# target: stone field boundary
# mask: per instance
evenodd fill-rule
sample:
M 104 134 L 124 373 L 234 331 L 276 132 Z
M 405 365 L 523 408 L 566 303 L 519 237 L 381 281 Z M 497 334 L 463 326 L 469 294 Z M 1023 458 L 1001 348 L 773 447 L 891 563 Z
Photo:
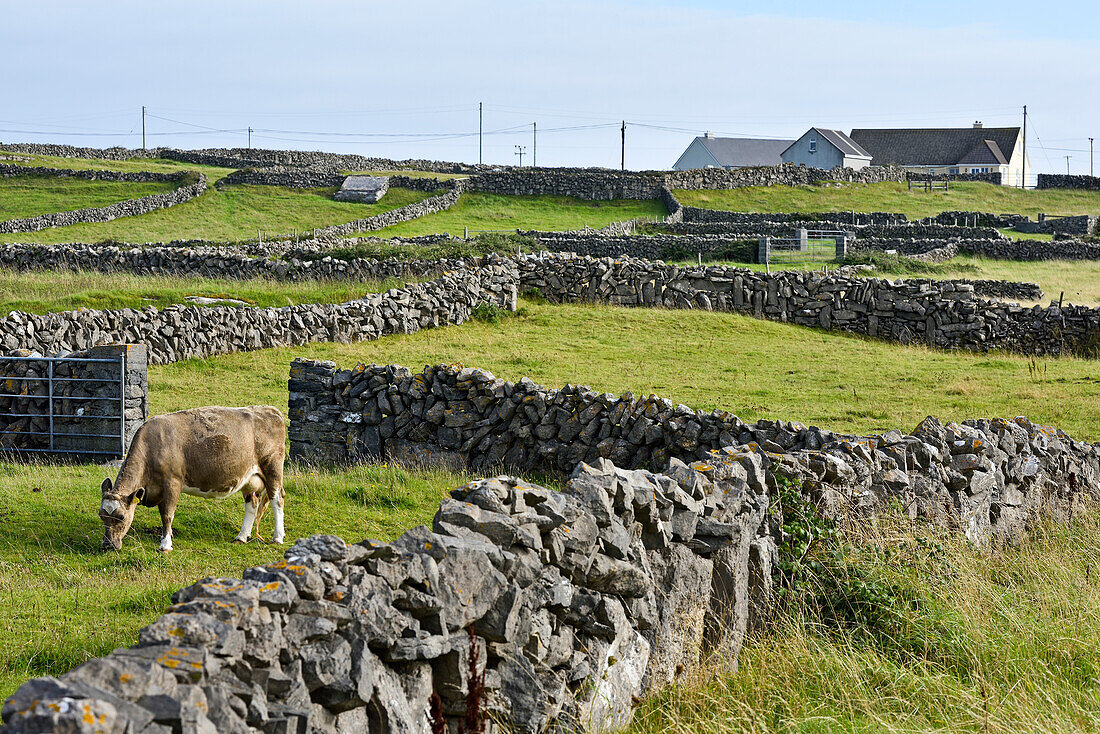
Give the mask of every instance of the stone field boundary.
M 493 457 L 559 469 L 582 457 L 560 493 L 505 476 L 470 482 L 443 500 L 430 528 L 413 528 L 390 544 L 369 540 L 352 545 L 326 534 L 298 540 L 277 563 L 248 569 L 238 578 L 206 578 L 175 593 L 168 612 L 140 632 L 136 645 L 90 661 L 61 676 L 30 679 L 4 704 L 2 732 L 83 730 L 85 716 L 107 730 L 244 732 L 253 727 L 284 731 L 428 731 L 464 717 L 468 691 L 475 686 L 489 715 L 519 732 L 617 730 L 629 724 L 636 700 L 694 672 L 706 656 L 719 655 L 735 666 L 747 628 L 765 625 L 775 603 L 772 572 L 783 539 L 777 514 L 782 487 L 794 487 L 825 514 L 858 522 L 898 504 L 913 518 L 965 533 L 973 543 L 1013 542 L 1040 518 L 1066 521 L 1100 496 L 1100 448 L 1022 418 L 943 423 L 929 416 L 909 435 L 841 436 L 793 422 L 763 421 L 748 426 L 729 414 L 696 411 L 655 397 L 611 396 L 580 387 L 549 391 L 526 380 L 511 384 L 481 370 L 438 366 L 417 374 L 393 364 L 340 371 L 332 364 L 297 360 L 291 370 L 292 447 L 315 442 L 358 446 L 365 431 L 388 432 L 381 450 L 391 450 L 400 435 L 430 451 L 461 452 L 462 460 L 485 464 Z M 633 468 L 643 458 L 667 458 L 660 474 Z M 374 452 L 342 458 L 376 461 Z M 486 437 L 510 446 L 501 454 Z M 446 448 L 467 434 L 462 449 Z
M 188 172 L 170 174 L 147 172 L 118 172 L 95 170 L 78 171 L 37 167 L 33 168 L 0 163 L 0 176 L 7 177 L 28 175 L 95 180 L 130 181 L 179 181 L 182 185 L 173 192 L 153 194 L 108 205 L 63 212 L 50 213 L 28 218 L 16 219 L 0 222 L 0 234 L 38 231 L 46 228 L 67 226 L 80 223 L 105 222 L 124 217 L 134 216 L 184 203 L 204 193 L 207 187 L 206 175 L 200 173 L 196 182 L 189 184 L 183 183 L 196 175 Z

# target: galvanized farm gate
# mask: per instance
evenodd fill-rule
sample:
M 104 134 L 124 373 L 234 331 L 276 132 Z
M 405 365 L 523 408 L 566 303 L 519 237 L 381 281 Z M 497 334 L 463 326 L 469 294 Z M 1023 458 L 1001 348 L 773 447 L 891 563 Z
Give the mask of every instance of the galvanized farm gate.
M 0 356 L 0 451 L 21 454 L 61 454 L 87 458 L 119 457 L 125 454 L 134 431 L 144 419 L 145 395 L 128 406 L 128 369 L 126 349 L 119 349 L 114 353 L 95 353 L 60 356 Z M 129 394 L 133 399 L 135 391 L 130 389 Z M 140 385 L 143 394 L 147 386 Z

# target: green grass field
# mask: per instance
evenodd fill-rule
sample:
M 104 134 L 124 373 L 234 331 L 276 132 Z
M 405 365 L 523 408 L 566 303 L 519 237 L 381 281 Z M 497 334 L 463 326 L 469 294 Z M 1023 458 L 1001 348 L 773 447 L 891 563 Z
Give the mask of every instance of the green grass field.
M 211 183 L 226 176 L 236 169 L 186 163 L 165 159 L 142 159 L 120 160 L 67 158 L 63 157 L 12 153 L 11 155 L 29 158 L 29 161 L 11 160 L 2 160 L 3 163 L 28 167 L 43 167 L 79 170 L 146 171 L 169 173 L 183 171 L 204 172 Z M 0 147 L 0 153 L 5 152 Z
M 1061 427 L 1077 438 L 1100 439 L 1096 408 L 1100 403 L 1100 376 L 1093 361 L 1070 358 L 1038 360 L 1008 355 L 934 351 L 721 313 L 581 305 L 554 306 L 524 301 L 522 314 L 495 324 L 476 322 L 357 344 L 322 344 L 237 354 L 158 367 L 149 374 L 154 411 L 175 410 L 196 405 L 265 402 L 285 406 L 289 361 L 298 356 L 334 360 L 345 368 L 361 363 L 398 363 L 418 370 L 426 364 L 457 363 L 490 369 L 496 376 L 515 381 L 524 375 L 551 388 L 581 382 L 603 391 L 655 394 L 699 409 L 727 409 L 749 422 L 761 418 L 796 420 L 834 430 L 862 433 L 899 428 L 909 431 L 929 413 L 948 419 L 1022 415 Z
M 456 205 L 447 210 L 382 229 L 376 234 L 386 237 L 409 236 L 444 233 L 461 236 L 467 226 L 472 234 L 477 231 L 532 230 L 560 231 L 578 229 L 588 226 L 598 228 L 613 222 L 642 217 L 654 218 L 667 216 L 667 210 L 662 202 L 651 200 L 586 201 L 570 197 L 550 196 L 508 196 L 474 192 L 469 192 L 462 195 Z
M 164 612 L 172 592 L 208 575 L 238 576 L 246 567 L 277 561 L 286 548 L 255 541 L 245 546 L 231 544 L 243 518 L 243 503 L 239 497 L 219 503 L 184 497 L 173 525 L 176 550 L 168 555 L 156 552 L 160 522 L 156 509 L 141 508 L 120 554 L 104 555 L 98 551 L 103 532 L 98 513 L 101 480 L 118 472 L 94 466 L 41 466 L 0 463 L 0 619 L 5 620 L 0 635 L 0 701 L 28 677 L 64 672 L 87 659 L 136 642 L 137 631 Z M 355 541 L 368 537 L 390 540 L 407 528 L 429 520 L 446 492 L 465 481 L 464 477 L 440 472 L 408 472 L 393 466 L 358 467 L 338 472 L 317 472 L 287 467 L 287 530 L 289 540 L 315 533 L 334 533 Z M 270 512 L 261 530 L 270 539 Z
M 125 200 L 174 190 L 178 184 L 171 182 L 133 182 L 69 179 L 39 176 L 0 178 L 0 221 L 37 216 L 43 214 L 95 207 L 101 207 Z
M 848 569 L 854 570 L 845 594 L 832 593 L 834 602 L 861 598 L 856 578 L 892 591 L 886 596 L 873 595 L 845 626 L 815 624 L 811 615 L 788 613 L 770 631 L 749 635 L 735 673 L 720 661 L 710 661 L 701 674 L 646 701 L 637 711 L 629 734 L 687 734 L 813 732 L 911 733 L 916 732 L 966 732 L 977 734 L 1020 732 L 1086 732 L 1100 730 L 1100 691 L 1095 682 L 1100 663 L 1100 586 L 1090 574 L 1100 563 L 1100 516 L 1094 513 L 1076 518 L 1072 526 L 1039 527 L 1023 545 L 990 551 L 974 548 L 958 534 L 936 534 L 907 523 L 880 522 L 851 534 L 861 550 L 848 553 Z
M 91 309 L 142 308 L 152 306 L 162 308 L 176 304 L 186 304 L 185 296 L 199 296 L 240 300 L 257 307 L 283 306 L 307 303 L 340 303 L 403 285 L 407 280 L 394 278 L 378 281 L 320 281 L 278 282 L 261 279 L 241 280 L 114 274 L 35 271 L 17 272 L 0 269 L 0 309 L 5 313 L 15 310 L 33 313 L 46 313 L 84 308 Z
M 1038 212 L 1054 215 L 1100 214 L 1100 192 L 1058 189 L 1044 190 L 1024 190 L 984 183 L 970 182 L 953 183 L 949 192 L 909 192 L 904 183 L 889 182 L 874 184 L 825 183 L 819 185 L 755 187 L 746 187 L 729 190 L 675 190 L 674 195 L 684 205 L 723 210 L 750 212 L 825 212 L 844 211 L 904 213 L 910 219 L 932 216 L 945 211 L 978 211 L 994 213 L 1019 213 L 1035 219 Z
M 747 421 L 762 417 L 796 419 L 834 429 L 864 432 L 896 427 L 910 429 L 929 412 L 947 419 L 1022 414 L 1060 426 L 1079 438 L 1100 438 L 1094 405 L 1100 404 L 1100 382 L 1092 362 L 1070 359 L 1030 361 L 1019 357 L 934 352 L 724 314 L 585 306 L 553 306 L 524 301 L 522 313 L 494 324 L 478 322 L 353 345 L 321 344 L 195 360 L 150 369 L 150 401 L 153 414 L 200 405 L 272 403 L 286 409 L 288 364 L 295 355 L 334 359 L 345 367 L 359 362 L 400 363 L 417 369 L 427 363 L 457 362 L 484 367 L 509 380 L 527 376 L 550 386 L 581 382 L 602 390 L 657 394 L 698 408 L 728 407 Z M 95 467 L 30 467 L 0 462 L 0 617 L 10 621 L 0 639 L 0 696 L 6 695 L 26 676 L 62 672 L 80 661 L 134 640 L 138 629 L 163 611 L 171 591 L 209 574 L 237 574 L 245 567 L 274 559 L 282 551 L 264 544 L 228 545 L 241 518 L 241 504 L 185 499 L 178 515 L 176 551 L 166 557 L 155 552 L 156 511 L 142 512 L 122 554 L 99 555 L 98 485 L 108 471 Z M 442 495 L 464 478 L 440 472 L 410 472 L 388 465 L 314 474 L 293 468 L 287 477 L 289 537 L 331 531 L 352 539 L 394 536 L 407 527 L 428 521 Z M 778 638 L 799 645 L 798 638 L 777 631 Z
M 386 212 L 427 198 L 430 193 L 392 187 L 378 204 L 334 201 L 331 197 L 336 188 L 298 189 L 267 186 L 233 185 L 219 189 L 212 186 L 202 195 L 187 202 L 139 216 L 123 218 L 104 223 L 80 224 L 12 236 L 18 241 L 48 243 L 116 241 L 143 243 L 190 239 L 221 241 L 254 240 L 261 229 L 267 236 L 307 232 L 313 228 L 340 224 Z

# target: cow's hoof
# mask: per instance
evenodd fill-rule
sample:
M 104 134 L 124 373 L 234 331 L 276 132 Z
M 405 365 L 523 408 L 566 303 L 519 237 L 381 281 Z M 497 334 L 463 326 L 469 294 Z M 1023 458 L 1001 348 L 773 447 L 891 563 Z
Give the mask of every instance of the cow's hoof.
M 246 539 L 242 539 L 236 536 L 232 542 L 234 544 L 245 544 L 249 541 Z
M 168 548 L 158 547 L 157 552 L 160 553 L 170 553 L 172 550 L 172 548 Z
M 284 544 L 285 540 L 285 538 L 273 538 L 272 540 L 272 544 L 279 545 L 280 545 Z

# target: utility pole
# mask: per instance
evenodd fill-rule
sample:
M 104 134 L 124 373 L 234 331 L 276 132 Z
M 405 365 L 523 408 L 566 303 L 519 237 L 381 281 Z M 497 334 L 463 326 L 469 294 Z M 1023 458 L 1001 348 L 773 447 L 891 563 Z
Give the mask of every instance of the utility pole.
M 522 167 L 522 162 L 525 151 L 525 146 L 519 145 L 515 145 L 516 156 L 517 155 L 519 159 L 519 167 Z
M 1090 137 L 1089 139 L 1090 145 L 1090 177 L 1094 175 L 1093 170 L 1093 150 L 1094 138 Z
M 1026 148 L 1027 130 L 1027 106 L 1023 105 L 1023 120 L 1022 141 L 1023 145 L 1022 150 L 1022 172 L 1021 189 L 1026 189 L 1027 163 L 1027 152 Z
M 251 134 L 253 130 L 249 125 L 248 130 L 248 146 L 247 146 L 250 150 L 251 146 Z
M 479 165 L 482 164 L 482 149 L 483 121 L 483 103 L 479 101 Z
M 621 170 L 625 170 L 625 143 L 626 125 L 625 120 L 623 120 L 621 130 Z
M 1070 160 L 1072 156 L 1070 155 L 1065 155 L 1066 162 L 1067 166 L 1067 176 L 1070 175 Z
M 532 167 L 537 167 L 537 123 L 533 121 L 532 126 L 533 140 L 532 163 Z
M 143 104 L 142 109 L 142 149 L 145 150 L 146 148 L 146 108 Z

